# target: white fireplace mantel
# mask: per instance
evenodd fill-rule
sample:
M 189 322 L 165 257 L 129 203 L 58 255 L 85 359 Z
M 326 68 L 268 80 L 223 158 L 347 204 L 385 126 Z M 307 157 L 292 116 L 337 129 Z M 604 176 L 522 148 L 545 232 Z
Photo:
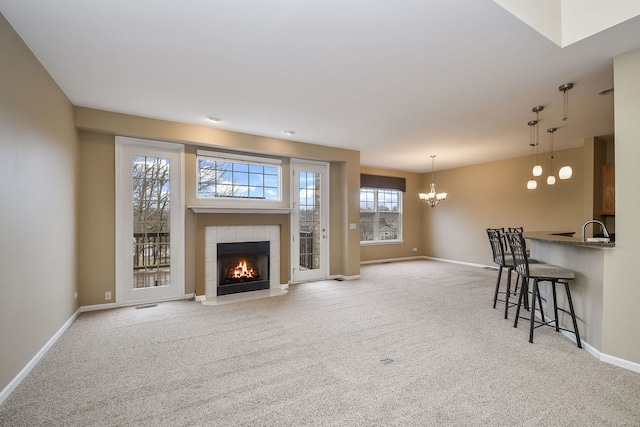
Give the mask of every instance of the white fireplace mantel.
M 238 208 L 234 207 L 232 208 L 228 208 L 205 206 L 189 206 L 188 208 L 197 214 L 220 213 L 227 214 L 231 213 L 232 214 L 290 214 L 292 210 L 291 208 Z

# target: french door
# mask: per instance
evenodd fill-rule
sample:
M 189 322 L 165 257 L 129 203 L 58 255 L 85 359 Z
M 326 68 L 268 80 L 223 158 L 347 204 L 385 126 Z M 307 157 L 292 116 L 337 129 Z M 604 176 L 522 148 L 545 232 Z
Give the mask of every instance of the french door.
M 182 145 L 118 137 L 116 143 L 116 305 L 128 305 L 184 298 L 184 204 L 182 188 L 182 169 L 184 149 Z
M 329 203 L 329 165 L 325 163 L 296 160 L 292 160 L 293 179 L 292 184 L 292 234 L 291 238 L 292 270 L 292 282 L 299 282 L 324 279 L 328 277 L 329 272 L 328 251 L 329 229 Z

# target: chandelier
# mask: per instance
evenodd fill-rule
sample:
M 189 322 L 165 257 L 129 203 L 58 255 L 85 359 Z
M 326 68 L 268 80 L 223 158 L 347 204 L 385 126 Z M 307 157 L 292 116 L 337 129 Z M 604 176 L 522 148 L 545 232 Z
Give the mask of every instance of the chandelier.
M 558 179 L 565 180 L 571 178 L 573 173 L 572 167 L 567 163 L 567 149 L 569 134 L 569 105 L 568 92 L 574 87 L 574 83 L 566 83 L 558 87 L 559 92 L 563 92 L 563 108 L 564 106 L 562 121 L 564 122 L 563 131 L 564 140 L 563 151 L 564 160 L 563 165 L 558 172 Z M 542 175 L 543 169 L 538 157 L 539 135 L 539 123 L 540 125 L 539 113 L 544 110 L 544 106 L 537 106 L 532 108 L 532 112 L 536 113 L 536 119 L 528 122 L 530 130 L 530 138 L 529 143 L 533 160 L 532 176 L 537 177 Z M 554 132 L 559 129 L 555 127 L 547 129 L 550 141 L 549 172 L 546 181 L 548 185 L 553 185 L 557 182 L 553 172 L 554 148 Z M 527 183 L 527 189 L 533 190 L 537 188 L 537 183 L 536 179 L 529 179 Z
M 432 207 L 445 200 L 447 196 L 447 193 L 436 193 L 436 185 L 434 182 L 434 163 L 435 155 L 431 155 L 432 163 L 432 178 L 430 186 L 430 193 L 420 193 L 419 198 L 427 204 Z

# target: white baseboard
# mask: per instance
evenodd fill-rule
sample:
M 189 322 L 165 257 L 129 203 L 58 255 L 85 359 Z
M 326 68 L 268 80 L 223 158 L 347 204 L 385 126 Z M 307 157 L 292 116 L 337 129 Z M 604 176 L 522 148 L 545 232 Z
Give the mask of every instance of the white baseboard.
M 85 312 L 101 310 L 116 308 L 116 304 L 114 303 L 107 303 L 103 304 L 99 304 L 86 306 L 79 307 L 81 312 Z
M 362 265 L 377 264 L 395 262 L 399 262 L 413 260 L 424 259 L 427 257 L 421 256 L 412 256 L 408 257 L 394 258 L 381 259 L 365 261 L 361 261 L 360 264 Z
M 327 278 L 330 280 L 335 280 L 346 281 L 357 280 L 361 278 L 361 276 L 359 275 L 348 276 L 342 275 L 332 275 Z
M 437 261 L 450 263 L 469 266 L 473 267 L 484 268 L 493 268 L 490 266 L 479 264 L 446 259 L 427 256 L 409 256 L 411 257 L 393 258 L 382 259 L 366 261 L 361 261 L 360 265 L 376 264 L 407 261 L 420 259 Z
M 623 359 L 613 356 L 601 353 L 599 359 L 604 362 L 623 368 L 629 370 L 640 373 L 640 364 Z
M 313 279 L 295 282 L 290 282 L 286 285 L 288 290 L 289 285 L 295 285 L 303 283 L 316 282 L 327 280 L 349 281 L 356 280 L 360 279 L 362 277 L 359 275 L 348 276 L 337 274 L 339 275 L 332 275 L 328 276 L 324 279 Z
M 482 268 L 491 267 L 486 265 L 474 263 L 465 262 L 447 259 L 438 258 L 426 256 L 423 257 L 423 258 L 432 260 L 462 265 L 474 267 Z
M 195 301 L 207 301 L 207 299 L 206 295 L 196 295 L 195 297 Z M 279 288 L 270 288 L 273 289 L 288 290 L 289 288 L 289 284 L 281 284 L 280 283 Z M 194 297 L 192 293 L 190 298 Z
M 611 364 L 634 372 L 640 373 L 640 364 L 623 359 L 603 353 L 599 350 L 581 339 L 581 343 L 584 350 L 594 357 L 603 362 Z M 561 331 L 562 333 L 574 342 L 577 342 L 574 334 L 566 331 Z
M 587 342 L 581 339 L 581 343 L 584 350 L 591 355 L 596 358 L 600 360 L 602 360 L 602 354 L 599 350 L 592 346 Z M 569 337 L 572 341 L 577 342 L 575 339 L 575 335 L 570 333 Z M 561 332 L 565 333 L 565 330 Z
M 640 364 L 603 353 L 599 350 L 591 345 L 583 339 L 581 337 L 581 344 L 583 349 L 592 356 L 601 361 L 607 363 L 629 370 L 640 373 Z M 559 332 L 569 339 L 577 345 L 577 340 L 575 334 L 571 331 L 562 330 Z M 536 317 L 542 320 L 538 310 L 536 310 Z M 549 325 L 556 325 L 552 320 Z
M 75 320 L 82 310 L 78 309 L 47 342 L 8 385 L 0 392 L 0 405 L 6 399 L 37 364 L 41 359 L 62 335 Z
M 100 310 L 111 309 L 121 307 L 126 307 L 139 305 L 151 303 L 157 303 L 170 301 L 187 300 L 195 298 L 198 298 L 193 292 L 177 298 L 173 297 L 164 299 L 154 300 L 146 302 L 144 301 L 139 301 L 131 303 L 120 304 L 114 303 L 97 304 L 95 305 L 83 306 L 80 308 L 81 312 L 95 311 Z
M 118 306 L 116 303 L 112 303 L 98 304 L 80 307 L 80 311 L 85 312 L 110 309 L 121 307 L 138 305 L 143 303 L 137 302 L 138 303 L 126 304 Z M 179 298 L 178 300 L 187 299 L 192 299 L 195 297 L 196 301 L 201 296 L 195 296 L 194 292 L 189 294 L 185 294 L 184 297 Z M 174 297 L 170 299 L 158 301 L 161 302 L 176 300 Z

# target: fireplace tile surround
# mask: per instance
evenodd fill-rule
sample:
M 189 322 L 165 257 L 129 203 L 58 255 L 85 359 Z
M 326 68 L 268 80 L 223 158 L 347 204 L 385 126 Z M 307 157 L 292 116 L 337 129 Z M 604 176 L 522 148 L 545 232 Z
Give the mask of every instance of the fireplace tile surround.
M 215 299 L 217 295 L 217 243 L 232 243 L 262 241 L 270 241 L 270 263 L 269 267 L 270 273 L 270 289 L 281 289 L 280 280 L 280 243 L 281 229 L 280 225 L 210 225 L 205 227 L 204 232 L 204 255 L 205 263 L 204 267 L 205 295 L 207 300 Z

